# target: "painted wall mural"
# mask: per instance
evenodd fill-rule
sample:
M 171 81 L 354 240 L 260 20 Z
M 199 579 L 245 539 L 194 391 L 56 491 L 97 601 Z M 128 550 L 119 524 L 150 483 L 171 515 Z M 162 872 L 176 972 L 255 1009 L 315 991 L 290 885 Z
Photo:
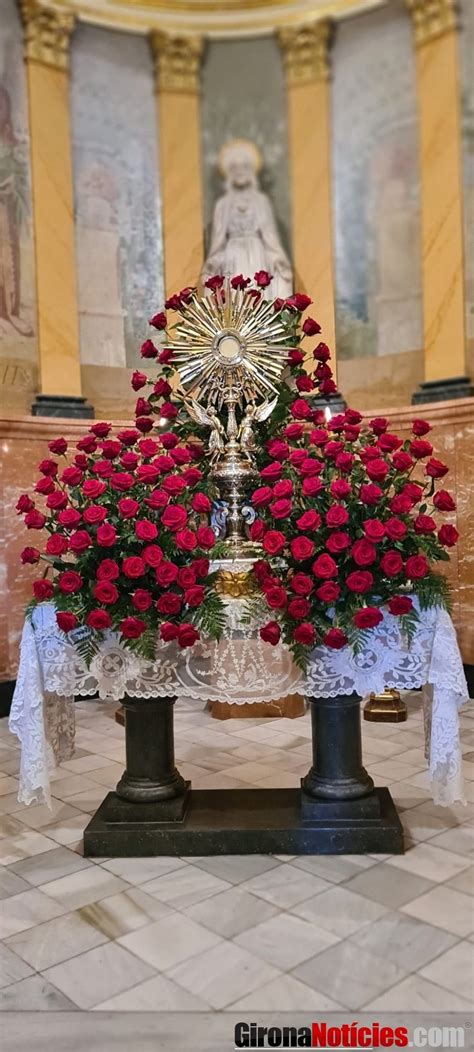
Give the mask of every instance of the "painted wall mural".
M 120 367 L 133 366 L 139 359 L 139 347 L 147 332 L 147 320 L 152 309 L 163 302 L 163 259 L 156 142 L 156 121 L 151 58 L 145 38 L 81 25 L 74 34 L 71 63 L 71 109 L 76 236 L 76 252 L 81 360 L 83 364 Z
M 415 69 L 410 20 L 402 8 L 395 4 L 345 21 L 338 26 L 333 57 L 333 188 L 335 243 L 336 334 L 339 359 L 370 356 L 381 356 L 416 350 L 422 346 L 422 322 L 420 244 L 420 216 Z
M 2 387 L 8 389 L 15 402 L 24 398 L 33 390 L 37 356 L 36 339 L 34 253 L 31 217 L 31 192 L 30 181 L 27 95 L 23 61 L 22 30 L 14 0 L 2 0 L 2 15 L 0 21 L 0 362 Z
M 464 255 L 465 275 L 467 361 L 467 372 L 474 376 L 474 70 L 473 66 L 474 42 L 474 0 L 462 0 L 461 7 L 460 57 L 461 69 L 461 120 L 463 183 Z
M 275 211 L 278 230 L 286 251 L 290 248 L 290 216 L 285 82 L 280 53 L 277 41 L 271 37 L 237 41 L 211 41 L 207 46 L 202 69 L 201 118 L 204 207 L 206 254 L 209 247 L 211 218 L 215 201 L 223 191 L 223 181 L 217 170 L 217 161 L 220 150 L 224 143 L 241 138 L 254 142 L 263 157 L 263 167 L 259 175 L 260 188 L 269 196 Z

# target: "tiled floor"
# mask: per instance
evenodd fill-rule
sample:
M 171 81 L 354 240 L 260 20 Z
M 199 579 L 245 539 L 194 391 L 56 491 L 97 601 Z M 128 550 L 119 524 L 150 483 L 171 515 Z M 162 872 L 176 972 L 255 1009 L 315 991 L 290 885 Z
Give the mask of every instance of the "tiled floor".
M 409 720 L 403 725 L 363 724 L 365 761 L 377 784 L 388 784 L 400 811 L 407 838 L 407 854 L 402 857 L 363 856 L 166 858 L 85 860 L 81 853 L 81 832 L 108 789 L 114 787 L 122 771 L 124 731 L 113 719 L 113 708 L 86 701 L 77 706 L 77 749 L 75 757 L 54 772 L 54 812 L 43 806 L 19 807 L 16 796 L 19 755 L 16 740 L 9 735 L 5 719 L 0 725 L 0 898 L 0 1008 L 15 1011 L 203 1012 L 288 1011 L 467 1011 L 471 1004 L 474 915 L 472 907 L 472 811 L 468 807 L 438 808 L 430 800 L 423 756 L 423 731 L 418 694 L 409 696 Z M 176 736 L 179 767 L 195 787 L 294 786 L 310 764 L 310 719 L 215 721 L 195 703 L 176 707 Z M 474 772 L 474 705 L 469 706 L 461 717 L 466 780 L 471 800 Z

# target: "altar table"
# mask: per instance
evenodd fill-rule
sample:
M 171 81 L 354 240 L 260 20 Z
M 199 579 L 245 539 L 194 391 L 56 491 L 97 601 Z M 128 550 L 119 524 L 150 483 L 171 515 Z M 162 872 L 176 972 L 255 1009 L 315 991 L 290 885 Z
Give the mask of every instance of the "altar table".
M 382 623 L 370 632 L 370 642 L 356 655 L 347 647 L 338 651 L 316 646 L 304 676 L 294 663 L 287 647 L 281 643 L 274 647 L 261 641 L 255 626 L 242 624 L 240 600 L 228 600 L 227 626 L 220 642 L 197 643 L 193 648 L 180 651 L 174 643 L 157 642 L 155 661 L 143 660 L 114 633 L 107 633 L 88 668 L 74 643 L 57 629 L 54 607 L 46 603 L 36 608 L 31 621 L 25 621 L 21 642 L 19 672 L 8 726 L 21 742 L 19 801 L 29 804 L 33 801 L 51 802 L 50 773 L 55 764 L 71 757 L 74 749 L 74 696 L 93 696 L 118 702 L 125 696 L 153 699 L 174 696 L 206 701 L 219 700 L 237 703 L 269 701 L 294 692 L 323 699 L 356 692 L 362 697 L 389 687 L 404 691 L 423 687 L 425 726 L 425 756 L 429 765 L 431 792 L 435 803 L 445 805 L 464 801 L 459 734 L 458 711 L 469 697 L 453 623 L 445 610 L 434 608 L 421 612 L 416 634 L 409 647 L 401 634 L 397 619 L 386 613 Z

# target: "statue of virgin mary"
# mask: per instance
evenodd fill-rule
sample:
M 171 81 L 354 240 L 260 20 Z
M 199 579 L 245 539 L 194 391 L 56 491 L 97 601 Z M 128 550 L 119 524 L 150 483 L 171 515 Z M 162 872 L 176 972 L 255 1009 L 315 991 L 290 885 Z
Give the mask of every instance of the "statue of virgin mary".
M 215 205 L 209 251 L 202 272 L 202 282 L 214 274 L 222 274 L 228 277 L 240 274 L 252 278 L 257 271 L 265 270 L 274 276 L 266 292 L 267 298 L 284 297 L 292 295 L 292 274 L 290 262 L 281 243 L 270 199 L 259 189 L 258 174 L 262 163 L 260 153 L 253 142 L 238 139 L 223 145 L 219 157 L 219 169 L 225 180 L 225 191 Z

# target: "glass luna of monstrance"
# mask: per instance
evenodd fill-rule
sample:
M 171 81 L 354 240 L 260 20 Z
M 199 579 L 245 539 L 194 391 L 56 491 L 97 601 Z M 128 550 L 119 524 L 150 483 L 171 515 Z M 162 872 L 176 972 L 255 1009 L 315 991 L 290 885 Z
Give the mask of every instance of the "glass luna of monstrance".
M 173 339 L 166 344 L 173 352 L 173 361 L 180 379 L 180 387 L 176 393 L 181 398 L 190 417 L 199 424 L 209 429 L 208 448 L 212 476 L 220 498 L 220 509 L 224 519 L 224 536 L 233 568 L 242 572 L 255 560 L 255 545 L 246 538 L 246 530 L 254 514 L 248 503 L 249 494 L 258 482 L 255 460 L 256 441 L 255 426 L 269 417 L 277 404 L 280 378 L 288 359 L 287 330 L 279 311 L 275 311 L 273 303 L 246 290 L 233 290 L 228 279 L 222 287 L 203 299 L 194 294 L 181 309 L 181 321 L 173 328 Z

